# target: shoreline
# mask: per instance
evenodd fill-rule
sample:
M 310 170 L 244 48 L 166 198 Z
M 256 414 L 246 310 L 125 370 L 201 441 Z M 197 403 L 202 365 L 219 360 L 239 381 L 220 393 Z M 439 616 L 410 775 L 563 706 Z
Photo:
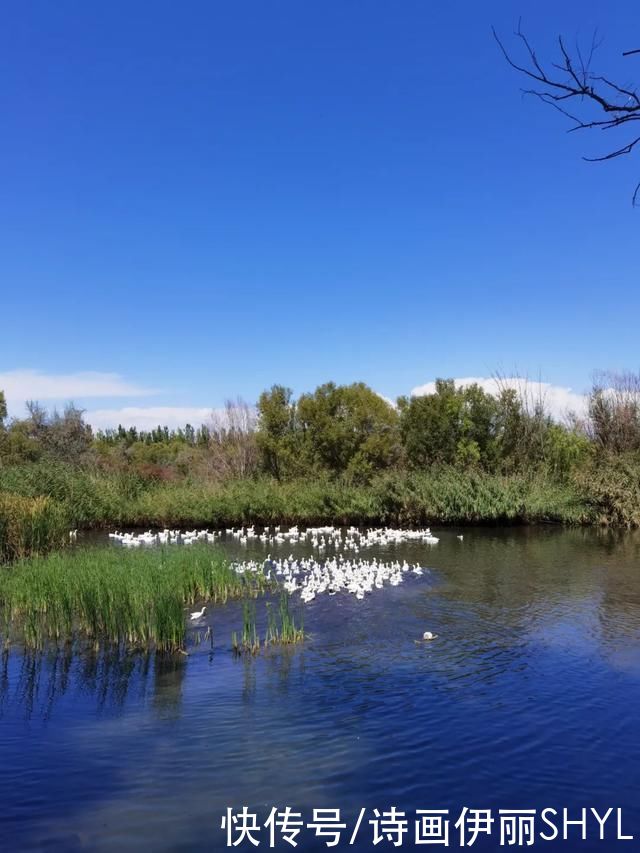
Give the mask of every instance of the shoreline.
M 70 531 L 191 527 L 223 529 L 245 525 L 357 526 L 410 528 L 429 525 L 441 527 L 552 526 L 630 529 L 640 526 L 640 511 L 631 479 L 627 490 L 620 490 L 618 481 L 607 484 L 520 474 L 497 475 L 479 470 L 467 471 L 439 467 L 423 472 L 396 472 L 371 479 L 367 484 L 327 478 L 279 481 L 265 477 L 211 481 L 185 479 L 170 481 L 132 479 L 91 468 L 47 465 L 16 469 L 0 469 L 0 563 L 65 546 Z

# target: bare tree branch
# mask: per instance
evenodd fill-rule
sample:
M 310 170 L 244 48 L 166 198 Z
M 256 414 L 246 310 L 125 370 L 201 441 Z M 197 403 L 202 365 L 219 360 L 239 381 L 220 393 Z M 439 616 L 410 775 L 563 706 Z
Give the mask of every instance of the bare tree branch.
M 519 22 L 515 35 L 523 47 L 524 63 L 515 60 L 493 28 L 493 35 L 507 63 L 524 76 L 538 84 L 535 88 L 523 89 L 523 94 L 530 95 L 555 108 L 572 122 L 569 132 L 580 130 L 613 130 L 640 120 L 640 97 L 633 85 L 616 83 L 609 78 L 592 71 L 593 58 L 601 42 L 595 32 L 586 58 L 577 44 L 575 59 L 571 56 L 562 37 L 558 37 L 559 62 L 549 63 L 547 71 L 524 33 Z M 631 153 L 640 142 L 640 135 L 600 156 L 582 157 L 589 162 L 604 162 Z M 640 192 L 640 183 L 634 192 L 632 201 L 635 206 Z M 638 49 L 624 52 L 623 56 L 640 53 Z M 577 107 L 571 112 L 566 105 L 569 101 Z M 605 118 L 597 118 L 597 112 L 605 114 Z M 590 107 L 596 110 L 596 114 L 588 112 Z

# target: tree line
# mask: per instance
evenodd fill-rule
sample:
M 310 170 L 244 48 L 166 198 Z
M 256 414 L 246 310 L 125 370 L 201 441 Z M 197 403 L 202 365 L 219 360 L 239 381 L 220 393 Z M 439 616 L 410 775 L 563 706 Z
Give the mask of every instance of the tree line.
M 563 424 L 551 418 L 543 397 L 534 398 L 524 389 L 518 391 L 498 381 L 498 392 L 492 395 L 477 384 L 460 387 L 451 379 L 437 379 L 433 393 L 387 401 L 362 382 L 344 385 L 328 382 L 296 398 L 291 389 L 278 384 L 263 392 L 254 407 L 239 399 L 228 403 L 205 424 L 173 430 L 163 425 L 148 431 L 122 427 L 93 432 L 80 409 L 69 403 L 63 411 L 48 412 L 36 402 L 27 403 L 27 416 L 8 419 L 5 397 L 0 391 L 0 467 L 51 460 L 112 471 L 128 471 L 153 479 L 199 478 L 228 479 L 267 475 L 281 481 L 312 477 L 342 478 L 364 484 L 377 474 L 391 470 L 417 471 L 442 466 L 504 474 L 538 471 L 562 480 L 576 468 L 606 456 L 640 454 L 640 376 L 630 373 L 600 374 L 589 395 L 586 416 L 569 415 Z

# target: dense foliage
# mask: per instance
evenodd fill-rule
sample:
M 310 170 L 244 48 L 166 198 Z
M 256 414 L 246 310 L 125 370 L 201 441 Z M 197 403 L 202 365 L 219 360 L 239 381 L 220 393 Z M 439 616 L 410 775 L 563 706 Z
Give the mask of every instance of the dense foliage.
M 262 394 L 255 408 L 237 400 L 203 426 L 171 430 L 162 426 L 148 432 L 122 427 L 93 434 L 79 409 L 69 405 L 62 413 L 48 413 L 34 402 L 27 405 L 27 417 L 8 419 L 4 397 L 0 391 L 0 560 L 61 544 L 62 528 L 105 525 L 216 524 L 341 521 L 351 523 L 401 522 L 554 521 L 640 525 L 640 378 L 627 374 L 600 377 L 590 394 L 587 418 L 559 423 L 549 416 L 543 401 L 506 387 L 491 395 L 475 384 L 460 388 L 451 380 L 438 380 L 432 393 L 388 402 L 363 383 L 341 386 L 329 382 L 296 399 L 291 390 L 277 384 Z

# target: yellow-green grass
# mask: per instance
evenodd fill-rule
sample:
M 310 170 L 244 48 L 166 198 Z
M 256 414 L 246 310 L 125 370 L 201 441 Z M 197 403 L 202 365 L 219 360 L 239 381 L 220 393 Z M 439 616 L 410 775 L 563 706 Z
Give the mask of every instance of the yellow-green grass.
M 268 524 L 347 524 L 514 523 L 551 521 L 572 524 L 592 523 L 611 513 L 606 494 L 602 501 L 598 489 L 592 501 L 590 484 L 577 477 L 559 480 L 539 472 L 502 474 L 440 466 L 421 471 L 398 471 L 377 475 L 365 484 L 318 475 L 282 482 L 265 477 L 213 482 L 194 475 L 171 482 L 149 481 L 66 465 L 43 463 L 0 468 L 0 491 L 31 498 L 43 494 L 62 506 L 71 526 L 81 528 L 112 526 L 228 527 L 245 523 Z M 635 466 L 633 479 L 637 482 L 640 466 Z
M 33 554 L 42 554 L 52 549 L 61 547 L 69 541 L 69 524 L 68 515 L 64 506 L 50 497 L 42 496 L 28 497 L 0 492 L 0 563 L 12 561 Z

